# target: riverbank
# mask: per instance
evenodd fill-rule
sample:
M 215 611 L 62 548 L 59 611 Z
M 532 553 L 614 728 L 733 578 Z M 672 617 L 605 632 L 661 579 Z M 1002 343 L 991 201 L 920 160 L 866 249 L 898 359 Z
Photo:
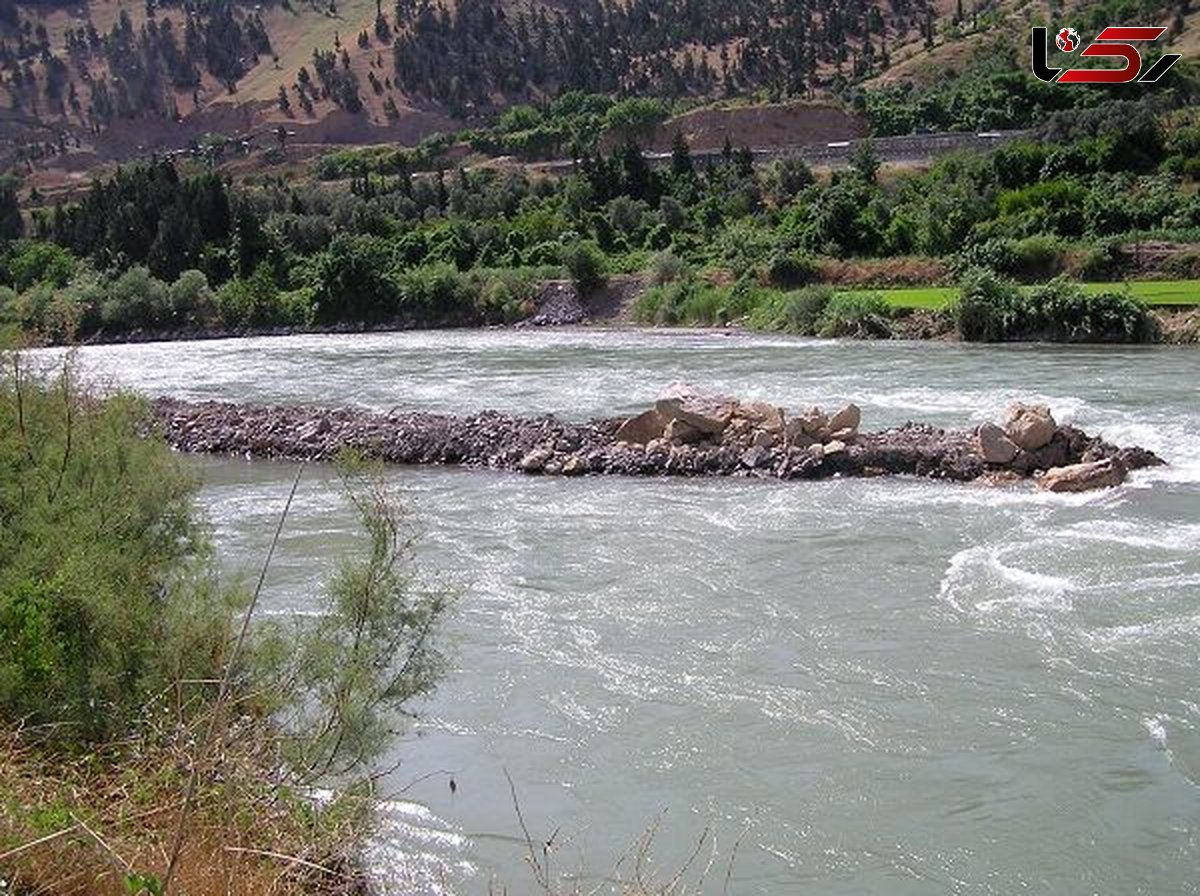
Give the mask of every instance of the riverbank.
M 999 483 L 1033 479 L 1049 490 L 1073 491 L 1119 484 L 1128 471 L 1163 463 L 1154 453 L 1139 447 L 1118 447 L 1073 427 L 1058 425 L 1045 407 L 1012 405 L 1003 424 L 951 430 L 913 423 L 873 433 L 860 431 L 861 411 L 852 403 L 830 415 L 815 407 L 794 415 L 770 403 L 704 393 L 679 383 L 662 390 L 653 407 L 635 416 L 571 423 L 550 415 L 523 417 L 487 411 L 465 416 L 213 402 L 192 402 L 163 398 L 153 402 L 153 417 L 169 444 L 180 451 L 281 459 L 330 461 L 347 449 L 387 463 L 457 465 L 538 475 L 733 476 L 796 479 L 902 474 L 954 481 Z
M 1158 303 L 1179 301 L 1180 287 L 1194 281 L 1138 281 L 1130 284 L 1072 283 L 1062 281 L 1034 288 L 1003 284 L 974 304 L 988 315 L 1022 321 L 1020 329 L 1011 325 L 982 327 L 963 322 L 962 296 L 970 291 L 954 287 L 872 289 L 818 285 L 795 290 L 686 280 L 649 288 L 644 276 L 619 276 L 592 290 L 583 292 L 570 280 L 547 280 L 538 287 L 521 315 L 508 322 L 487 324 L 471 320 L 397 318 L 381 321 L 308 322 L 257 326 L 228 326 L 212 322 L 174 327 L 92 332 L 77 342 L 85 346 L 309 335 L 346 335 L 448 329 L 534 329 L 577 326 L 622 328 L 631 326 L 672 327 L 781 332 L 819 338 L 1071 343 L 1132 343 L 1195 344 L 1200 342 L 1200 306 Z M 42 345 L 75 344 L 70 340 L 26 333 L 26 339 Z

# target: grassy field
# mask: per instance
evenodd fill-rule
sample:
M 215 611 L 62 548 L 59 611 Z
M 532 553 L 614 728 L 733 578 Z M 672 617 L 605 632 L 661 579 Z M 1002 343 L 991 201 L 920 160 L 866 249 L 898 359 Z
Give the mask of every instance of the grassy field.
M 1091 292 L 1111 290 L 1120 291 L 1127 289 L 1134 296 L 1150 305 L 1159 306 L 1183 306 L 1200 305 L 1200 280 L 1171 280 L 1167 281 L 1132 281 L 1125 283 L 1085 283 L 1084 288 Z M 907 308 L 938 309 L 945 307 L 953 301 L 958 292 L 957 287 L 916 287 L 879 290 L 875 291 L 894 307 Z

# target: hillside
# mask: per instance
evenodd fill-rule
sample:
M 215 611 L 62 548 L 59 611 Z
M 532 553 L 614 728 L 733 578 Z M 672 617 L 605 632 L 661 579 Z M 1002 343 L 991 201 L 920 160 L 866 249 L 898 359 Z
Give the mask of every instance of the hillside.
M 633 3 L 588 0 L 569 4 L 520 0 L 400 1 L 391 7 L 369 0 L 254 4 L 229 0 L 48 2 L 0 4 L 0 147 L 10 164 L 73 154 L 81 156 L 64 167 L 79 168 L 156 149 L 180 148 L 210 132 L 227 136 L 270 135 L 282 125 L 301 143 L 416 142 L 431 133 L 486 119 L 514 102 L 537 102 L 569 89 L 597 93 L 642 93 L 704 101 L 759 92 L 770 98 L 817 96 L 838 79 L 858 79 L 886 69 L 892 49 L 917 41 L 940 13 L 922 0 L 895 0 L 878 6 L 861 0 L 832 4 L 774 2 L 749 10 L 727 0 L 643 0 Z
M 19 3 L 0 2 L 0 163 L 23 174 L 51 166 L 68 179 L 105 163 L 196 145 L 212 134 L 262 148 L 289 146 L 300 159 L 313 155 L 297 147 L 383 143 L 416 144 L 429 135 L 487 123 L 516 103 L 541 103 L 571 90 L 589 94 L 655 96 L 698 109 L 646 137 L 661 152 L 677 131 L 699 147 L 726 139 L 760 146 L 843 138 L 863 132 L 863 119 L 843 112 L 848 89 L 858 84 L 880 90 L 906 83 L 928 84 L 965 69 L 974 52 L 999 36 L 1015 41 L 1032 22 L 1073 21 L 1084 27 L 1131 18 L 1168 24 L 1172 43 L 1185 52 L 1197 45 L 1196 12 L 1145 2 L 1067 4 L 1067 8 L 1006 0 L 898 0 L 825 3 L 776 0 L 750 7 L 727 0 L 398 0 L 343 0 L 252 3 L 239 0 L 47 0 Z

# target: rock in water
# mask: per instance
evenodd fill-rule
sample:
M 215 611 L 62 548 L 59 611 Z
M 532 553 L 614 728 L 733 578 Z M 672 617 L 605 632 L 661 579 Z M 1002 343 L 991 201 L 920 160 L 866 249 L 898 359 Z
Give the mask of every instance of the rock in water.
M 391 411 L 384 415 L 362 410 L 264 406 L 160 399 L 153 402 L 154 419 L 145 432 L 160 431 L 172 446 L 183 451 L 315 461 L 330 461 L 347 446 L 384 462 L 400 464 L 452 464 L 548 475 L 611 474 L 696 476 L 765 475 L 799 479 L 891 473 L 963 481 L 1005 473 L 1023 479 L 1045 469 L 1044 487 L 1055 490 L 1101 487 L 1118 483 L 1125 471 L 1163 463 L 1154 453 L 1134 446 L 1118 447 L 1069 426 L 1058 427 L 1049 443 L 1034 451 L 1018 451 L 1009 463 L 987 463 L 982 455 L 980 427 L 947 430 L 916 423 L 876 433 L 859 433 L 851 440 L 836 438 L 827 429 L 821 442 L 805 432 L 804 423 L 829 422 L 818 412 L 805 419 L 789 418 L 783 436 L 736 413 L 720 434 L 707 434 L 691 444 L 679 445 L 659 434 L 640 444 L 627 437 L 652 435 L 667 423 L 654 415 L 642 419 L 646 432 L 632 434 L 630 421 L 609 418 L 579 423 L 548 417 L 518 417 L 489 411 L 467 416 Z M 672 417 L 672 435 L 694 434 L 686 420 Z
M 991 423 L 985 423 L 978 428 L 978 440 L 980 453 L 987 464 L 1008 464 L 1013 460 L 1019 450 L 1017 444 L 1012 441 L 999 426 Z
M 1008 438 L 1024 451 L 1035 451 L 1049 444 L 1057 429 L 1057 425 L 1047 406 L 1016 403 L 1008 408 L 1003 425 Z
M 825 440 L 829 431 L 829 420 L 827 416 L 819 407 L 813 406 L 795 418 L 799 423 L 800 428 L 803 433 L 817 440 Z
M 742 465 L 750 469 L 754 469 L 763 466 L 769 461 L 770 453 L 766 448 L 758 447 L 751 447 L 744 451 L 740 457 L 740 461 Z
M 695 387 L 682 383 L 673 383 L 665 388 L 657 397 L 655 409 L 661 418 L 667 421 L 681 420 L 705 434 L 719 434 L 725 429 L 737 408 L 737 401 L 728 397 L 703 393 Z
M 569 476 L 575 476 L 582 475 L 588 472 L 588 464 L 587 459 L 576 454 L 573 454 L 566 459 L 562 466 L 561 471 L 562 475 Z
M 806 448 L 816 442 L 816 439 L 805 429 L 806 423 L 804 419 L 797 417 L 788 420 L 785 427 L 785 436 L 790 446 L 801 448 Z
M 543 471 L 554 456 L 551 450 L 544 448 L 538 448 L 530 451 L 523 456 L 520 462 L 520 470 L 525 473 L 539 473 Z
M 633 417 L 626 419 L 616 431 L 615 438 L 620 441 L 644 445 L 655 439 L 663 437 L 665 421 L 656 410 L 652 408 Z
M 681 419 L 673 419 L 667 425 L 662 437 L 675 444 L 691 444 L 699 441 L 705 436 L 702 431 Z
M 830 432 L 836 438 L 840 438 L 839 433 L 846 435 L 853 435 L 857 432 L 861 422 L 861 410 L 857 405 L 850 403 L 830 417 L 827 425 Z M 851 432 L 846 433 L 847 429 Z
M 1116 458 L 1052 468 L 1035 480 L 1039 487 L 1052 492 L 1077 492 L 1117 486 L 1125 480 L 1127 473 L 1126 467 Z
M 840 440 L 835 439 L 824 444 L 822 450 L 823 456 L 830 457 L 845 453 L 847 449 L 846 444 Z
M 756 429 L 764 430 L 774 434 L 782 432 L 784 425 L 784 415 L 782 409 L 775 405 L 761 401 L 748 401 L 737 404 L 735 413 L 738 418 L 746 420 Z

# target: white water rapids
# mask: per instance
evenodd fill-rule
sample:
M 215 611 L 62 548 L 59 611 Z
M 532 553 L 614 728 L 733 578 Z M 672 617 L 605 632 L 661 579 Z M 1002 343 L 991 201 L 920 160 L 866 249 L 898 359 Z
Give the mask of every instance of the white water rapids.
M 153 395 L 467 412 L 483 409 L 584 417 L 638 411 L 675 378 L 793 407 L 856 400 L 869 430 L 913 419 L 955 426 L 996 418 L 1013 397 L 1047 402 L 1061 421 L 1160 453 L 1171 466 L 1136 474 L 1119 490 L 1070 496 L 901 479 L 779 483 L 739 480 L 548 479 L 434 468 L 392 470 L 424 528 L 423 569 L 457 585 L 462 595 L 448 629 L 454 669 L 393 752 L 400 764 L 368 858 L 389 893 L 534 892 L 504 771 L 511 775 L 533 837 L 557 835 L 551 862 L 586 890 L 607 880 L 619 856 L 661 815 L 650 871 L 671 874 L 707 827 L 718 837 L 718 860 L 706 891 L 722 892 L 729 852 L 744 827 L 728 892 L 742 894 L 1200 893 L 1200 350 L 1161 348 L 984 347 L 910 343 L 847 343 L 712 333 L 568 330 L 555 332 L 434 332 L 95 347 L 79 353 L 85 371 Z M 262 556 L 295 468 L 270 462 L 199 458 L 204 500 L 228 574 L 250 576 Z M 268 584 L 268 612 L 303 611 L 353 535 L 353 520 L 326 471 L 310 467 Z

